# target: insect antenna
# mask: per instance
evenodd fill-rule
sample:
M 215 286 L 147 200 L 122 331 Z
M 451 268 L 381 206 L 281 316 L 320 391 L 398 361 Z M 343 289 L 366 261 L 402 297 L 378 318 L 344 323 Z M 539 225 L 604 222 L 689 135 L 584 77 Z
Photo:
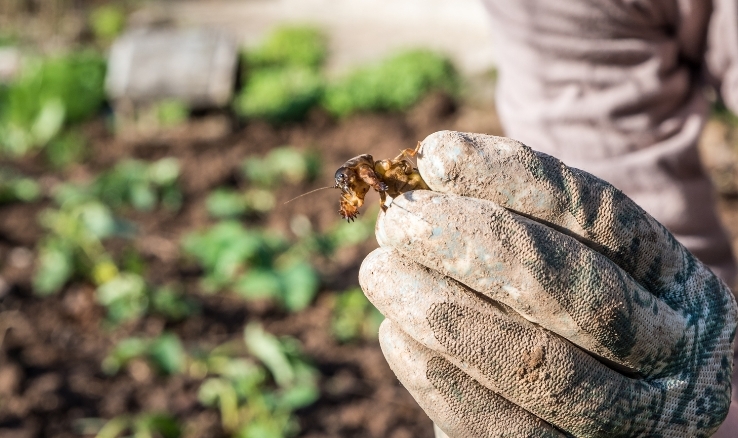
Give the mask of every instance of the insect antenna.
M 324 189 L 334 188 L 338 188 L 335 186 L 325 186 L 327 187 L 322 187 L 302 194 L 287 201 L 283 204 L 283 205 L 293 201 L 299 198 L 310 194 Z

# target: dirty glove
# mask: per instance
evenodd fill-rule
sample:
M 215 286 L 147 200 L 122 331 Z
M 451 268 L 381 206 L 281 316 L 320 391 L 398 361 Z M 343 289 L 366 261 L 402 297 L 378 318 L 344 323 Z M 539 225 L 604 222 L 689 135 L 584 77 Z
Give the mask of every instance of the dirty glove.
M 418 190 L 399 196 L 379 219 L 376 231 L 381 247 L 364 259 L 359 280 L 367 296 L 387 318 L 379 330 L 382 349 L 394 372 L 436 424 L 451 437 L 636 436 L 689 437 L 706 436 L 715 431 L 729 410 L 732 367 L 732 343 L 736 326 L 736 305 L 730 290 L 662 226 L 618 190 L 602 180 L 507 138 L 443 131 L 427 137 L 419 150 L 419 171 L 433 191 Z

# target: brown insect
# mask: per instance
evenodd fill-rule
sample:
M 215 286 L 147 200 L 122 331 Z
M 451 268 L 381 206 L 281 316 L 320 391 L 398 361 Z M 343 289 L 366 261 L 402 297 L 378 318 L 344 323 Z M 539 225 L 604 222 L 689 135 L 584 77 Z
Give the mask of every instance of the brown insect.
M 342 217 L 351 223 L 359 214 L 358 209 L 363 205 L 366 194 L 372 189 L 380 193 L 380 206 L 384 212 L 387 208 L 386 203 L 387 196 L 394 197 L 406 192 L 419 189 L 430 190 L 410 158 L 416 156 L 422 143 L 418 142 L 415 149 L 404 149 L 395 159 L 374 160 L 370 154 L 362 154 L 347 161 L 335 172 L 335 185 L 314 190 L 294 198 L 288 202 L 316 191 L 328 188 L 337 188 L 342 190 L 339 212 Z
M 387 196 L 395 197 L 406 192 L 419 189 L 430 190 L 409 158 L 416 156 L 421 144 L 419 141 L 415 149 L 405 149 L 398 156 L 391 160 L 386 159 L 374 161 L 373 157 L 368 154 L 359 155 L 347 161 L 335 173 L 335 188 L 340 188 L 342 192 L 339 212 L 341 216 L 349 222 L 354 220 L 359 213 L 358 209 L 363 205 L 365 196 L 371 188 L 378 192 L 380 196 L 380 206 L 384 212 L 388 208 L 385 204 Z

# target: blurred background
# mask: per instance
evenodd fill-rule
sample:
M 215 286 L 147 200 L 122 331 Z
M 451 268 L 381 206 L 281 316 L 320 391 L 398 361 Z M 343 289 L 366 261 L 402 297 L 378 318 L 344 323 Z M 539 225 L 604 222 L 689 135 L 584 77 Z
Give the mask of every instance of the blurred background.
M 337 192 L 325 189 L 283 204 L 304 192 L 333 184 L 333 173 L 345 160 L 362 153 L 388 159 L 442 128 L 502 135 L 494 107 L 494 50 L 483 7 L 475 0 L 279 0 L 204 1 L 0 0 L 0 435 L 4 438 L 65 437 L 431 437 L 432 424 L 386 366 L 376 339 L 381 316 L 366 299 L 356 283 L 360 262 L 376 245 L 373 232 L 379 197 L 371 193 L 357 223 L 339 221 Z M 717 109 L 700 145 L 703 159 L 719 192 L 721 211 L 734 237 L 738 234 L 738 126 L 733 115 Z

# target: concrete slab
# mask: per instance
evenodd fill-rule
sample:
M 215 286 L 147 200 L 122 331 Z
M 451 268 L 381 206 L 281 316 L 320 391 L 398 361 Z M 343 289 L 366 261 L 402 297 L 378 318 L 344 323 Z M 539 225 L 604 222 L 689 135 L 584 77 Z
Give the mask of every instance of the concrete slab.
M 329 74 L 338 74 L 355 65 L 378 59 L 395 50 L 413 47 L 428 47 L 450 55 L 464 74 L 474 75 L 486 72 L 494 66 L 494 54 L 486 12 L 479 0 L 215 0 L 201 1 L 167 2 L 159 5 L 179 24 L 189 26 L 212 26 L 229 31 L 247 47 L 257 45 L 267 32 L 277 25 L 287 23 L 312 23 L 324 29 L 329 34 L 331 55 L 327 66 Z

